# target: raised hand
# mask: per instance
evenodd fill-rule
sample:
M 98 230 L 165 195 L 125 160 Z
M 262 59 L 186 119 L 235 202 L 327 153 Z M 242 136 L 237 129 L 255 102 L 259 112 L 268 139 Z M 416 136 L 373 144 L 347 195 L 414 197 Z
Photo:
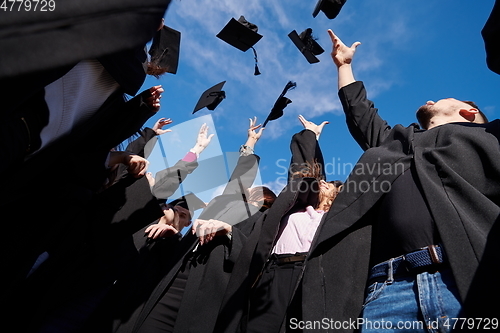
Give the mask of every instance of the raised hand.
M 351 45 L 351 47 L 347 47 L 333 31 L 329 28 L 328 33 L 332 41 L 333 45 L 331 56 L 334 62 L 337 67 L 341 67 L 342 65 L 351 64 L 357 47 L 362 43 L 356 42 Z
M 173 131 L 169 129 L 163 130 L 163 126 L 171 124 L 173 122 L 169 117 L 168 119 L 164 118 L 159 118 L 153 127 L 153 131 L 158 135 L 164 134 L 165 133 Z
M 161 95 L 164 91 L 164 90 L 161 85 L 157 85 L 159 86 L 154 86 L 148 89 L 150 94 L 149 97 L 145 98 L 145 102 L 153 112 L 158 112 L 160 108 L 160 100 L 162 96 Z
M 248 131 L 248 139 L 254 140 L 256 143 L 260 138 L 264 129 L 262 126 L 262 124 L 256 125 L 257 121 L 257 117 L 252 118 L 249 118 L 250 123 Z M 259 129 L 260 127 L 260 129 L 257 133 L 255 130 Z
M 215 134 L 212 134 L 208 135 L 208 131 L 209 127 L 204 123 L 201 127 L 198 134 L 197 141 L 195 147 L 193 147 L 191 151 L 195 152 L 196 154 L 200 154 L 209 144 L 214 135 Z
M 322 131 L 324 126 L 329 123 L 328 121 L 324 121 L 320 124 L 318 125 L 312 122 L 307 120 L 301 115 L 299 115 L 298 118 L 304 127 L 304 128 L 312 131 L 316 134 L 316 138 L 319 139 L 319 137 Z

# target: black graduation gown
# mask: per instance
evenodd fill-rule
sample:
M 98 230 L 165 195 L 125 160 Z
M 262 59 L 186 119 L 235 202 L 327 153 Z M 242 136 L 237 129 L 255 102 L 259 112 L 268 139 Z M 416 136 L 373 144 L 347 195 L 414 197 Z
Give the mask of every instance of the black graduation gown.
M 450 123 L 425 131 L 420 130 L 415 123 L 406 128 L 400 125 L 390 127 L 377 113 L 372 102 L 368 100 L 362 82 L 355 82 L 341 89 L 339 95 L 345 111 L 349 130 L 361 147 L 366 150 L 354 168 L 331 209 L 323 219 L 305 266 L 303 281 L 303 320 L 320 320 L 327 318 L 347 324 L 339 331 L 350 332 L 355 328 L 350 322 L 355 321 L 361 311 L 369 268 L 370 244 L 372 215 L 370 210 L 383 194 L 384 185 L 389 185 L 413 163 L 449 262 L 467 315 L 479 317 L 499 317 L 498 308 L 490 305 L 500 294 L 494 272 L 498 271 L 498 262 L 491 258 L 500 251 L 498 239 L 498 221 L 500 214 L 500 151 L 499 147 L 500 121 L 495 120 L 487 124 Z
M 259 156 L 253 155 L 240 157 L 227 185 L 222 195 L 213 199 L 200 215 L 199 219 L 216 219 L 233 224 L 249 219 L 249 220 L 234 226 L 231 242 L 226 236 L 217 237 L 206 245 L 199 246 L 197 237 L 189 232 L 185 235 L 176 249 L 169 262 L 159 264 L 168 266 L 168 271 L 152 292 L 148 300 L 143 304 L 129 317 L 116 323 L 116 332 L 134 332 L 138 330 L 162 295 L 169 287 L 182 265 L 191 255 L 194 250 L 198 245 L 193 261 L 188 262 L 190 269 L 186 286 L 182 299 L 174 329 L 175 332 L 194 331 L 205 332 L 215 324 L 219 304 L 229 276 L 242 245 L 253 226 L 253 221 L 258 218 L 260 213 L 257 208 L 242 202 L 241 190 L 249 188 L 255 180 L 258 166 Z M 197 309 L 196 314 L 197 318 L 193 318 L 193 309 Z M 206 304 L 209 299 L 211 304 Z
M 95 194 L 104 181 L 107 174 L 104 163 L 109 150 L 138 131 L 145 121 L 155 114 L 143 101 L 143 93 L 125 103 L 120 92 L 107 101 L 95 115 L 68 135 L 55 142 L 40 152 L 33 155 L 18 168 L 12 176 L 1 178 L 0 195 L 0 206 L 6 215 L 16 215 L 16 223 L 7 223 L 2 226 L 3 234 L 14 235 L 21 224 L 24 228 L 23 239 L 28 246 L 19 246 L 18 240 L 13 237 L 6 237 L 1 246 L 2 260 L 11 272 L 5 281 L 11 288 L 25 277 L 37 256 L 45 250 L 46 243 L 58 238 L 62 230 L 68 233 L 78 232 L 79 228 L 73 221 L 75 215 L 79 214 L 85 209 L 85 205 Z M 120 126 L 115 126 L 117 117 L 122 121 Z M 36 211 L 36 218 L 32 215 Z
M 315 205 L 318 201 L 318 184 L 315 178 L 300 178 L 292 177 L 293 173 L 302 169 L 306 163 L 315 161 L 324 166 L 323 157 L 317 141 L 315 133 L 309 130 L 304 130 L 292 136 L 291 145 L 292 158 L 289 172 L 289 181 L 287 185 L 279 195 L 273 204 L 256 223 L 254 230 L 243 248 L 237 261 L 222 302 L 221 309 L 214 332 L 230 332 L 245 331 L 245 327 L 247 318 L 249 293 L 256 282 L 271 252 L 283 216 L 294 207 L 305 207 L 309 205 Z
M 62 2 L 54 1 L 55 6 L 54 10 L 41 3 L 35 12 L 34 3 L 30 11 L 22 10 L 15 10 L 3 12 L 0 24 L 0 57 L 3 61 L 0 65 L 0 80 L 7 80 L 20 77 L 25 79 L 21 83 L 32 82 L 22 75 L 35 75 L 45 71 L 68 65 L 72 65 L 83 59 L 92 59 L 138 47 L 143 47 L 154 35 L 171 0 L 142 0 L 108 1 L 104 2 L 97 0 L 74 0 L 70 2 Z
M 51 257 L 23 284 L 23 289 L 27 289 L 28 308 L 32 307 L 33 324 L 44 323 L 44 318 L 54 310 L 79 304 L 86 295 L 98 294 L 103 296 L 117 278 L 132 268 L 140 266 L 142 261 L 150 260 L 149 256 L 160 256 L 168 250 L 174 242 L 161 242 L 156 246 L 152 243 L 145 243 L 146 237 L 137 237 L 137 233 L 144 235 L 144 229 L 163 215 L 156 197 L 152 194 L 149 183 L 145 177 L 137 178 L 126 175 L 113 185 L 93 198 L 81 214 L 73 217 L 73 221 L 79 228 L 78 233 L 57 239 L 47 250 Z M 162 179 L 163 193 L 169 196 L 177 190 L 182 180 L 198 166 L 197 162 L 186 162 L 181 160 L 168 170 L 165 175 L 176 174 L 168 179 Z M 128 148 L 140 154 L 146 141 L 141 138 Z M 22 310 L 26 304 L 20 304 Z M 179 180 L 178 174 L 183 175 Z

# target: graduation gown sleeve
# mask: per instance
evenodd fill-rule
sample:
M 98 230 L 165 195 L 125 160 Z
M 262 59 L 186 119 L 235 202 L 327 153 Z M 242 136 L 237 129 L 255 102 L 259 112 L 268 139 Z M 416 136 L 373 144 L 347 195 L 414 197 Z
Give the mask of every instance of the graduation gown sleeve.
M 347 125 L 350 132 L 353 137 L 363 150 L 373 147 L 379 146 L 390 133 L 391 127 L 378 115 L 378 111 L 374 106 L 373 102 L 367 99 L 366 92 L 362 81 L 357 81 L 347 86 L 339 90 L 339 96 L 345 112 Z

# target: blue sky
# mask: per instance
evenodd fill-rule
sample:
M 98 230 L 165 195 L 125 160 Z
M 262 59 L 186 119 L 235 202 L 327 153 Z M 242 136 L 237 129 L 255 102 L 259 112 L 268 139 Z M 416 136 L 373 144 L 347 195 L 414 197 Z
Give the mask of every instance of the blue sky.
M 490 119 L 498 118 L 500 108 L 497 96 L 500 90 L 500 76 L 486 68 L 484 45 L 480 32 L 493 6 L 494 0 L 467 1 L 457 0 L 414 1 L 406 0 L 348 0 L 337 18 L 329 20 L 322 12 L 314 19 L 311 14 L 317 1 L 281 0 L 172 0 L 165 16 L 165 24 L 181 32 L 180 60 L 177 75 L 168 74 L 159 79 L 148 78 L 142 89 L 159 84 L 164 86 L 161 110 L 145 124 L 151 127 L 159 117 L 169 117 L 174 121 L 173 132 L 161 135 L 169 164 L 175 163 L 195 143 L 198 128 L 204 121 L 210 125 L 210 132 L 218 135 L 202 156 L 201 160 L 236 152 L 245 141 L 249 117 L 257 116 L 262 123 L 289 79 L 298 85 L 286 94 L 293 102 L 287 106 L 283 117 L 269 123 L 255 150 L 261 158 L 259 183 L 265 184 L 275 191 L 282 190 L 285 175 L 283 171 L 290 159 L 289 143 L 292 135 L 303 128 L 296 117 L 300 114 L 313 122 L 330 121 L 319 140 L 327 165 L 327 178 L 344 180 L 362 152 L 348 133 L 337 93 L 337 73 L 330 56 L 331 43 L 326 31 L 330 28 L 348 45 L 360 41 L 353 64 L 356 79 L 364 81 L 370 98 L 379 109 L 380 115 L 392 125 L 400 123 L 406 125 L 415 122 L 415 110 L 427 101 L 450 97 L 475 101 Z M 243 52 L 218 39 L 216 35 L 231 18 L 239 19 L 240 14 L 259 27 L 258 32 L 264 37 L 254 46 L 258 53 L 261 75 L 253 76 L 254 62 L 252 51 Z M 293 29 L 299 33 L 309 27 L 326 52 L 318 56 L 320 63 L 309 64 L 287 36 Z M 192 111 L 203 91 L 222 81 L 226 81 L 224 88 L 227 98 L 213 111 L 204 109 L 193 115 Z M 226 162 L 225 169 L 214 166 L 212 170 L 197 170 L 196 184 L 202 179 L 212 179 L 218 173 L 228 174 L 234 161 L 234 154 Z M 157 148 L 151 158 L 151 171 L 159 170 L 164 162 Z M 201 193 L 202 199 L 207 201 L 221 189 L 216 187 Z M 196 188 L 186 183 L 186 191 Z

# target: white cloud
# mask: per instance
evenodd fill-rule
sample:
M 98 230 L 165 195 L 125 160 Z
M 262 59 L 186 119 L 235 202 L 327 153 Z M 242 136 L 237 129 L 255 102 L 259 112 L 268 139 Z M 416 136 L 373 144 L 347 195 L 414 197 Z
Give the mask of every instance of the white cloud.
M 356 30 L 343 31 L 344 25 L 353 26 L 354 20 L 360 20 L 354 2 L 344 7 L 341 16 L 330 21 L 321 13 L 314 20 L 311 14 L 315 4 L 291 0 L 287 2 L 256 0 L 251 1 L 233 0 L 210 1 L 206 0 L 183 0 L 170 5 L 166 22 L 182 32 L 181 57 L 198 75 L 197 81 L 192 84 L 199 93 L 208 88 L 207 83 L 214 84 L 226 79 L 225 89 L 227 98 L 217 110 L 215 118 L 238 123 L 233 127 L 240 129 L 242 114 L 246 117 L 255 115 L 264 120 L 287 82 L 291 80 L 297 82 L 297 88 L 286 95 L 294 102 L 285 109 L 285 117 L 268 126 L 266 137 L 278 138 L 297 124 L 296 116 L 301 113 L 307 118 L 331 118 L 330 114 L 335 115 L 342 114 L 337 94 L 337 72 L 330 57 L 331 43 L 326 31 L 329 27 L 339 32 L 339 37 L 344 38 L 347 45 L 357 40 L 363 41 L 355 60 L 355 74 L 368 81 L 375 90 L 369 92 L 372 97 L 391 88 L 397 79 L 390 73 L 380 74 L 390 60 L 389 47 L 406 45 L 411 38 L 406 6 L 399 4 L 385 4 L 379 1 L 363 6 L 370 6 L 373 12 L 387 11 L 384 15 L 371 21 L 370 29 L 360 25 Z M 233 16 L 237 20 L 241 14 L 249 21 L 257 25 L 263 37 L 255 46 L 259 60 L 260 76 L 253 76 L 254 62 L 252 50 L 243 52 L 214 37 Z M 318 57 L 321 63 L 309 64 L 286 35 L 292 30 L 299 32 L 310 26 L 325 52 Z

